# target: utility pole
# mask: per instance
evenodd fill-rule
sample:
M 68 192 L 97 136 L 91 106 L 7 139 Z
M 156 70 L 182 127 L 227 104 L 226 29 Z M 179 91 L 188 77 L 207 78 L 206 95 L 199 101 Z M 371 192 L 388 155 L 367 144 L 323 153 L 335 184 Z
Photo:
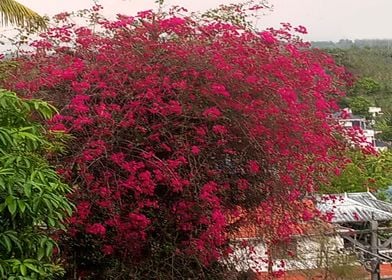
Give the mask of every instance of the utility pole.
M 378 228 L 378 221 L 372 220 L 370 221 L 371 237 L 371 252 L 373 253 L 371 261 L 371 280 L 380 280 L 380 260 L 378 257 L 378 236 L 377 232 Z

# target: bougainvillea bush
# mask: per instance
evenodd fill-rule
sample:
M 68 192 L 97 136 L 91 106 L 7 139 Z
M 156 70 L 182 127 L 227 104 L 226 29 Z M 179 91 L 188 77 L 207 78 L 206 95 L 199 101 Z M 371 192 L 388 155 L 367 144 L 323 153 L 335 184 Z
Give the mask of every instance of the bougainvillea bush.
M 175 9 L 168 13 L 140 12 L 135 17 L 120 15 L 112 22 L 97 15 L 100 6 L 96 6 L 91 11 L 95 26 L 77 26 L 70 21 L 68 13 L 56 16 L 58 27 L 53 27 L 31 44 L 34 50 L 18 59 L 19 67 L 9 73 L 4 85 L 27 97 L 41 97 L 51 102 L 61 110 L 47 125 L 53 130 L 66 131 L 74 136 L 67 155 L 57 159 L 58 171 L 74 188 L 72 199 L 77 209 L 69 223 L 69 229 L 62 241 L 74 276 L 108 279 L 113 275 L 122 279 L 204 279 L 230 251 L 228 240 L 241 224 L 243 213 L 265 229 L 261 236 L 266 243 L 289 238 L 299 223 L 313 218 L 317 213 L 303 206 L 302 199 L 316 190 L 320 184 L 328 184 L 329 175 L 339 169 L 346 145 L 337 132 L 337 128 L 329 114 L 336 109 L 335 101 L 344 86 L 344 71 L 335 65 L 330 57 L 321 52 L 312 50 L 293 34 L 306 32 L 303 27 L 292 28 L 288 23 L 279 30 L 256 31 L 220 20 L 179 15 L 183 10 Z

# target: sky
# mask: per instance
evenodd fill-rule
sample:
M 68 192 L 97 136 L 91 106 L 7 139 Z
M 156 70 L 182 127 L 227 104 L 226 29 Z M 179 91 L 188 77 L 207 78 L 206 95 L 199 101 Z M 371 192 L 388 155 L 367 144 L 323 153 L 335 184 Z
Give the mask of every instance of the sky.
M 362 39 L 367 38 L 372 39 L 376 38 L 381 39 L 388 38 L 392 38 L 392 0 L 270 0 L 267 2 L 273 6 L 273 11 L 269 12 L 258 20 L 258 24 L 262 27 L 278 27 L 281 22 L 288 22 L 294 25 L 302 25 L 307 27 L 309 34 L 304 37 L 305 40 L 331 40 L 336 41 L 340 39 Z M 69 0 L 65 1 L 57 0 L 51 0 L 47 1 L 39 0 L 19 0 L 19 2 L 24 4 L 43 15 L 53 15 L 65 11 L 70 11 L 92 7 L 93 0 Z M 118 13 L 127 14 L 131 15 L 139 11 L 157 7 L 153 0 L 99 0 L 99 4 L 103 5 L 105 9 L 104 14 L 111 17 Z M 241 1 L 229 0 L 190 0 L 186 1 L 176 0 L 165 0 L 166 5 L 178 5 L 186 7 L 191 11 L 204 10 L 214 7 L 220 4 L 225 4 Z

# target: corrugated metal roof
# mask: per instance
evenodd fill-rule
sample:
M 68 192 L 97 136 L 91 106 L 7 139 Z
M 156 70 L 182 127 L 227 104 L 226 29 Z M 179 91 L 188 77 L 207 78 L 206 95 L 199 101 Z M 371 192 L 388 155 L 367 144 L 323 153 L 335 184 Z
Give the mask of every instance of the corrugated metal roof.
M 331 195 L 324 195 L 317 198 L 317 208 L 323 213 L 333 212 L 332 222 L 336 223 L 357 222 L 374 220 L 381 221 L 385 221 L 392 220 L 392 204 L 378 200 L 376 197 L 369 192 L 365 192 L 361 193 L 351 193 Z

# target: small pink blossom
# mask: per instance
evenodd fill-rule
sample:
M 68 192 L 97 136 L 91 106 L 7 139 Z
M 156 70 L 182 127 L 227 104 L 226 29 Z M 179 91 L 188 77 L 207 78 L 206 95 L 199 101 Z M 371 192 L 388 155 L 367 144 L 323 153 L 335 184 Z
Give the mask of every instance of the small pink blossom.
M 253 160 L 249 160 L 248 163 L 248 168 L 250 173 L 254 175 L 260 172 L 260 167 L 257 161 Z
M 200 153 L 200 148 L 197 146 L 192 146 L 191 149 L 192 154 L 197 155 Z
M 203 116 L 210 118 L 212 120 L 216 120 L 218 118 L 222 115 L 221 111 L 216 107 L 212 107 L 207 109 L 203 112 Z
M 226 134 L 228 131 L 226 127 L 222 125 L 214 125 L 212 129 L 214 133 L 219 134 Z
M 264 31 L 260 33 L 261 38 L 267 43 L 272 44 L 276 43 L 277 41 L 277 39 L 270 33 L 272 32 Z
M 90 225 L 86 228 L 86 232 L 90 234 L 96 235 L 100 235 L 102 236 L 106 234 L 106 229 L 102 224 L 98 223 L 93 223 L 95 224 Z

